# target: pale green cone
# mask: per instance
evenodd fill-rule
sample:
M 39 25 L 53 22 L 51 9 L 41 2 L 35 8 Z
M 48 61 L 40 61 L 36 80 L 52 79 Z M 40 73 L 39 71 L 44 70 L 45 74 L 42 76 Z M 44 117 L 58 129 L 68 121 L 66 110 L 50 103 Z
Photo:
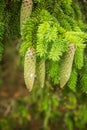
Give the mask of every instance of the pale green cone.
M 45 79 L 45 60 L 44 59 L 40 59 L 42 60 L 38 61 L 37 66 L 37 79 L 40 86 L 41 87 L 43 88 L 44 87 Z
M 60 70 L 60 87 L 63 88 L 65 86 L 69 79 L 71 74 L 73 61 L 75 52 L 75 49 L 74 44 L 69 44 L 69 48 L 68 52 L 64 55 L 61 65 Z
M 24 67 L 24 77 L 26 86 L 29 91 L 31 91 L 33 87 L 35 78 L 35 73 L 36 61 L 36 57 L 35 50 L 33 49 L 28 48 L 28 49 L 25 56 Z
M 22 0 L 21 10 L 20 17 L 20 27 L 22 28 L 23 25 L 27 19 L 28 18 L 30 17 L 32 11 L 32 7 L 33 3 L 32 0 Z

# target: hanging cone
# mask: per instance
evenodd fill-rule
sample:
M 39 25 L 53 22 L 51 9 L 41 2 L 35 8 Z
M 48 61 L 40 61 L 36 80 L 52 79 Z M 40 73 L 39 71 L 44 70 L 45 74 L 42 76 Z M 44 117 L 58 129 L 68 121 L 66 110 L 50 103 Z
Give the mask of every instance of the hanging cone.
M 40 59 L 42 60 L 38 61 L 37 66 L 37 77 L 39 85 L 43 88 L 44 87 L 45 77 L 45 60 L 44 59 Z
M 68 51 L 65 55 L 62 61 L 60 69 L 60 87 L 63 88 L 68 81 L 69 80 L 72 69 L 72 66 L 75 52 L 74 44 L 70 44 L 69 46 L 69 50 Z
M 36 60 L 35 50 L 33 49 L 31 49 L 29 48 L 26 53 L 25 57 L 24 66 L 24 77 L 26 86 L 30 92 L 32 89 L 34 84 L 35 74 Z
M 32 11 L 32 7 L 33 3 L 32 0 L 22 0 L 21 11 L 20 20 L 20 24 L 21 28 L 22 26 L 25 22 L 27 19 L 28 18 L 30 17 Z

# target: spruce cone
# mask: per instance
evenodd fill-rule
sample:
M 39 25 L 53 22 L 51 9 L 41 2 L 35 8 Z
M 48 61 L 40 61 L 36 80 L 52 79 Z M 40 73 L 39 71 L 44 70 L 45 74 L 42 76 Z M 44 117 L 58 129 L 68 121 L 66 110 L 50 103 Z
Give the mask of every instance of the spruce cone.
M 70 77 L 71 74 L 73 61 L 75 52 L 74 44 L 70 44 L 69 46 L 69 50 L 68 51 L 65 55 L 61 64 L 60 73 L 60 87 L 63 88 L 68 81 Z
M 26 53 L 25 57 L 24 66 L 24 77 L 26 86 L 30 92 L 32 89 L 34 84 L 35 74 L 36 60 L 35 50 L 33 49 L 31 49 L 29 48 Z
M 37 68 L 37 77 L 39 85 L 43 88 L 44 87 L 45 77 L 45 60 L 44 59 L 40 59 L 42 60 L 38 61 Z
M 28 18 L 30 17 L 32 10 L 32 4 L 33 6 L 32 0 L 23 0 L 22 3 L 21 10 L 20 23 L 21 28 L 22 26 L 27 19 Z

